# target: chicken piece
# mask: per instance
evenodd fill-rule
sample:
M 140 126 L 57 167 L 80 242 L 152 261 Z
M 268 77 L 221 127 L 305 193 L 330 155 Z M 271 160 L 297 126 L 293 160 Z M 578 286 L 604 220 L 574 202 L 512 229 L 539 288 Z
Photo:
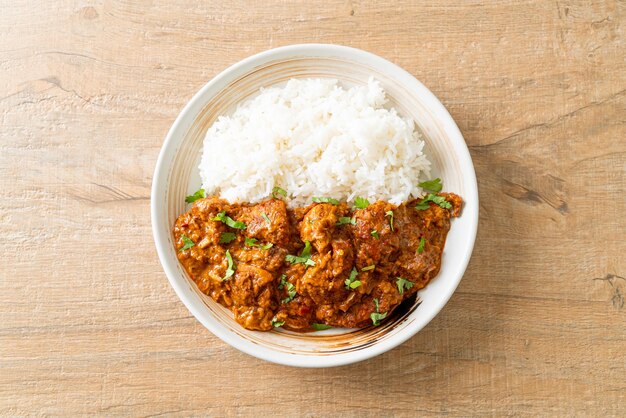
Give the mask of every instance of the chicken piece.
M 268 271 L 242 263 L 237 264 L 234 276 L 230 279 L 232 303 L 232 309 L 235 315 L 235 320 L 245 328 L 256 330 L 269 330 L 273 328 L 272 321 L 278 306 L 275 288 L 274 278 Z
M 304 332 L 311 331 L 310 325 L 313 319 L 313 310 L 314 302 L 308 297 L 297 291 L 297 284 L 306 270 L 306 266 L 302 264 L 295 264 L 289 266 L 279 278 L 278 291 L 280 303 L 276 317 L 278 321 L 285 322 L 283 327 L 290 330 Z
M 237 212 L 238 220 L 246 224 L 245 235 L 249 238 L 257 239 L 261 244 L 270 243 L 282 247 L 290 247 L 290 224 L 285 203 L 281 200 L 275 199 L 269 199 L 258 204 L 250 206 L 242 206 Z
M 334 205 L 325 203 L 311 205 L 299 225 L 300 235 L 301 241 L 309 241 L 318 253 L 322 253 L 327 251 L 336 228 L 348 228 L 350 225 L 337 226 L 340 217 L 344 217 L 348 213 L 349 209 L 345 204 Z
M 394 230 L 391 229 L 391 223 L 392 217 L 388 213 L 392 213 L 396 209 L 395 205 L 379 201 L 363 209 L 355 211 L 354 216 L 356 224 L 354 228 L 354 239 L 357 250 L 357 266 L 361 268 L 371 265 L 377 265 L 381 260 L 385 261 L 399 246 L 398 236 L 395 232 L 396 225 L 394 223 Z
M 235 241 L 229 249 L 232 255 L 241 262 L 266 270 L 273 273 L 277 272 L 283 268 L 285 260 L 285 256 L 288 254 L 287 250 L 274 245 L 267 249 L 246 245 L 244 239 Z
M 430 204 L 427 210 L 416 210 L 415 206 L 421 199 L 408 202 L 400 206 L 396 212 L 396 224 L 399 232 L 400 246 L 400 253 L 395 262 L 392 275 L 403 278 L 412 282 L 414 286 L 408 290 L 407 297 L 425 287 L 428 282 L 438 274 L 440 268 L 442 254 L 450 224 L 451 217 L 459 215 L 461 202 L 457 195 L 450 194 L 441 194 L 452 205 L 452 209 L 445 209 L 436 204 Z
M 354 254 L 350 241 L 345 239 L 337 239 L 332 241 L 329 250 L 324 253 L 314 255 L 312 259 L 316 264 L 308 268 L 299 281 L 297 285 L 298 292 L 311 298 L 315 303 L 320 304 L 332 303 L 343 304 L 350 296 L 352 290 L 346 289 L 345 281 L 349 276 L 353 266 Z

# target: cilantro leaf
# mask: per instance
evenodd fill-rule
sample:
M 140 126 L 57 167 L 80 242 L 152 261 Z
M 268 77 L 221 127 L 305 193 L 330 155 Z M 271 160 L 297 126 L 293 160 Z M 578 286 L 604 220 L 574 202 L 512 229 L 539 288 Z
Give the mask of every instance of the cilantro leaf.
M 304 264 L 305 261 L 299 260 L 301 259 L 297 256 L 291 255 L 286 255 L 285 260 L 290 263 L 292 264 L 296 264 L 300 263 Z
M 268 225 L 271 225 L 271 221 L 270 219 L 266 213 L 262 212 L 261 215 L 262 218 L 266 221 Z
M 375 230 L 372 230 L 370 234 L 375 238 L 377 239 L 381 239 L 380 238 L 378 231 L 374 229 Z
M 281 195 L 285 197 L 287 196 L 287 192 L 285 190 L 280 187 L 277 186 L 272 189 L 272 197 L 276 199 L 278 199 L 277 195 Z
M 315 324 L 311 324 L 311 328 L 312 328 L 319 331 L 322 330 L 326 330 L 332 328 L 332 326 L 324 324 L 320 324 L 314 323 Z
M 428 202 L 432 202 L 436 204 L 445 209 L 451 209 L 452 205 L 444 199 L 446 197 L 436 195 L 431 193 L 429 193 L 426 197 L 421 200 L 415 207 L 416 210 L 427 210 L 430 206 Z
M 300 258 L 302 257 L 300 257 L 292 255 L 286 255 L 285 260 L 290 263 L 292 264 L 296 264 L 300 263 L 303 264 L 307 261 Z
M 424 199 L 416 204 L 415 209 L 418 210 L 426 210 L 430 208 L 429 201 Z
M 425 181 L 418 184 L 421 188 L 434 192 L 440 192 L 442 189 L 442 185 L 441 180 L 440 178 L 436 178 L 433 180 Z
M 329 203 L 333 205 L 338 205 L 340 202 L 337 200 L 332 198 L 326 197 L 313 197 L 312 200 L 313 202 L 318 203 Z
M 308 266 L 315 266 L 315 262 L 311 258 L 311 247 L 310 243 L 307 239 L 305 242 L 305 246 L 301 252 L 299 256 L 287 255 L 285 259 L 291 264 L 295 264 L 299 263 L 304 264 Z
M 356 221 L 355 218 L 345 217 L 340 217 L 337 222 L 336 225 L 337 226 L 348 224 L 356 225 Z
M 227 244 L 231 242 L 236 239 L 236 234 L 231 232 L 225 232 L 221 234 L 219 242 L 221 244 Z
M 280 327 L 284 325 L 285 321 L 278 321 L 276 317 L 277 316 L 274 316 L 271 321 L 271 325 L 276 328 L 276 327 Z
M 351 289 L 355 289 L 359 287 L 362 283 L 361 281 L 357 280 L 355 280 L 349 284 L 349 288 Z
M 258 244 L 256 243 L 258 239 L 245 237 L 245 245 L 247 246 L 260 248 L 264 250 L 266 250 L 272 247 L 274 243 L 268 243 L 264 245 Z
M 354 201 L 354 206 L 359 209 L 363 209 L 369 206 L 370 202 L 369 203 L 368 199 L 360 197 L 356 197 Z
M 393 220 L 394 222 L 394 215 L 392 210 L 385 212 L 385 217 L 389 216 L 390 218 L 389 222 L 391 230 L 392 231 L 394 231 Z
M 388 313 L 380 313 L 376 312 L 375 314 L 374 312 L 370 314 L 370 317 L 372 321 L 374 326 L 378 326 L 383 319 L 386 318 L 387 314 Z
M 396 282 L 398 289 L 398 290 L 401 295 L 403 294 L 405 289 L 407 290 L 413 287 L 414 285 L 412 282 L 405 279 L 401 277 L 397 277 L 397 281 Z
M 372 321 L 374 326 L 378 326 L 380 323 L 380 321 L 387 317 L 387 313 L 380 313 L 379 310 L 379 303 L 378 299 L 374 299 L 374 301 L 376 308 L 376 312 L 371 312 L 370 317 Z
M 284 298 L 281 303 L 288 303 L 294 299 L 297 294 L 296 289 L 296 288 L 292 283 L 288 282 L 285 283 L 287 289 L 288 297 Z
M 226 256 L 228 264 L 228 266 L 225 275 L 221 280 L 223 281 L 228 279 L 234 275 L 236 269 L 236 265 L 233 260 L 229 250 L 226 251 Z
M 189 237 L 188 237 L 184 234 L 181 235 L 184 245 L 179 251 L 180 252 L 187 250 L 196 245 L 195 244 Z
M 358 273 L 357 269 L 355 268 L 354 267 L 350 273 L 349 278 L 345 280 L 345 286 L 347 290 L 355 289 L 359 287 L 362 283 L 358 280 L 356 280 Z
M 434 195 L 432 198 L 432 201 L 441 207 L 445 209 L 451 209 L 452 207 L 452 205 L 448 202 L 446 201 L 445 197 L 441 196 Z
M 305 242 L 305 246 L 301 252 L 300 255 L 300 257 L 307 257 L 307 258 L 311 256 L 311 245 L 309 241 L 307 239 Z
M 287 287 L 288 297 L 282 300 L 282 303 L 287 303 L 291 301 L 296 295 L 296 290 L 294 285 L 287 281 L 286 275 L 282 274 L 280 277 L 280 283 L 278 287 L 278 289 L 282 290 L 285 286 Z
M 417 253 L 419 254 L 423 253 L 425 245 L 425 239 L 426 238 L 422 237 L 418 246 Z
M 280 277 L 280 283 L 278 287 L 278 289 L 283 289 L 286 283 L 286 275 L 284 274 L 283 273 Z
M 375 267 L 375 265 L 371 265 L 367 266 L 361 269 L 361 271 L 366 271 L 373 270 Z
M 233 220 L 233 219 L 226 215 L 227 214 L 223 211 L 218 213 L 216 217 L 210 218 L 210 220 L 215 221 L 220 221 L 230 227 L 236 229 L 246 229 L 246 227 L 245 223 Z
M 193 194 L 186 197 L 185 200 L 186 203 L 192 203 L 199 199 L 204 198 L 206 197 L 204 189 L 200 188 Z

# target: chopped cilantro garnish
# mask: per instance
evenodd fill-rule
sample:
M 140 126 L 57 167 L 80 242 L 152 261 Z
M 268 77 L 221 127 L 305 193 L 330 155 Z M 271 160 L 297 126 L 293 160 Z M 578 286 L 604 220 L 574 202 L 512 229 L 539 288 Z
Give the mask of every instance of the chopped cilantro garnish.
M 246 246 L 255 247 L 262 248 L 260 249 L 266 250 L 272 247 L 274 243 L 268 243 L 264 245 L 258 244 L 256 243 L 258 239 L 252 238 L 250 238 L 246 237 L 245 240 L 245 244 Z
M 360 197 L 356 197 L 354 201 L 354 206 L 359 209 L 363 209 L 369 206 L 370 202 L 369 203 L 368 199 Z
M 425 239 L 426 238 L 422 237 L 418 246 L 417 253 L 419 254 L 423 253 L 425 245 Z
M 192 203 L 199 199 L 207 197 L 205 195 L 205 190 L 201 188 L 200 188 L 193 194 L 186 197 L 185 200 L 186 203 Z
M 312 328 L 319 331 L 320 330 L 326 330 L 332 328 L 332 326 L 324 324 L 320 324 L 314 323 L 315 324 L 311 324 L 311 328 Z
M 392 232 L 393 230 L 394 232 L 393 220 L 394 222 L 394 215 L 392 210 L 385 212 L 385 217 L 390 217 L 389 224 Z
M 413 287 L 414 285 L 412 282 L 405 279 L 401 277 L 397 277 L 397 281 L 396 282 L 398 289 L 398 290 L 401 295 L 403 294 L 405 289 L 407 290 Z
M 421 200 L 415 207 L 416 210 L 427 210 L 430 206 L 428 202 L 432 202 L 436 204 L 445 209 L 451 209 L 452 205 L 444 199 L 446 197 L 436 195 L 431 193 L 429 193 L 426 197 Z
M 380 323 L 380 321 L 387 317 L 387 313 L 380 313 L 379 309 L 379 300 L 374 298 L 374 302 L 376 307 L 376 312 L 371 312 L 370 317 L 372 321 L 374 326 L 378 326 Z
M 375 265 L 370 265 L 365 267 L 360 271 L 366 271 L 373 270 L 375 267 Z
M 222 281 L 226 280 L 233 276 L 233 273 L 234 275 L 236 269 L 236 265 L 233 261 L 232 257 L 228 249 L 226 252 L 226 256 L 228 264 L 228 266 L 225 275 L 222 279 Z
M 439 178 L 435 178 L 434 180 L 426 181 L 422 182 L 418 184 L 421 188 L 434 192 L 439 192 L 442 190 L 442 186 L 441 179 Z
M 286 261 L 290 262 L 291 264 L 295 264 L 299 263 L 304 264 L 308 266 L 314 266 L 315 262 L 311 258 L 311 246 L 309 240 L 305 241 L 305 246 L 301 252 L 299 256 L 289 255 L 286 256 Z
M 195 243 L 188 237 L 184 234 L 181 235 L 184 245 L 179 251 L 181 252 L 191 248 L 191 247 L 195 246 Z
M 441 196 L 436 196 L 436 195 L 432 197 L 432 201 L 437 204 L 441 207 L 445 209 L 451 209 L 452 207 L 452 205 L 447 201 L 446 201 L 445 197 Z
M 260 216 L 266 221 L 268 225 L 271 225 L 271 221 L 267 214 L 266 215 L 263 211 Z
M 380 238 L 378 231 L 374 229 L 375 230 L 372 230 L 370 234 L 375 238 L 377 239 L 381 239 Z
M 383 319 L 386 318 L 387 314 L 385 311 L 385 313 L 381 313 L 377 312 L 375 313 L 371 313 L 370 316 L 374 326 L 378 326 Z
M 296 295 L 296 289 L 294 285 L 287 281 L 285 273 L 280 276 L 280 283 L 278 287 L 281 290 L 286 286 L 288 294 L 288 297 L 282 300 L 282 303 L 287 303 L 291 301 Z
M 318 203 L 329 203 L 333 205 L 338 205 L 340 202 L 337 200 L 332 198 L 326 197 L 313 197 L 312 200 L 313 202 Z
M 296 288 L 293 284 L 289 282 L 285 282 L 286 288 L 288 295 L 288 297 L 284 298 L 281 303 L 288 303 L 295 298 L 296 294 L 297 294 L 296 289 Z
M 340 217 L 337 222 L 336 225 L 339 226 L 347 224 L 351 224 L 355 226 L 356 222 L 355 218 L 347 217 Z
M 426 201 L 425 199 L 422 201 L 418 202 L 416 206 L 415 207 L 416 210 L 426 210 L 430 208 L 430 206 L 427 199 Z
M 284 325 L 285 321 L 278 321 L 276 317 L 274 316 L 271 321 L 271 325 L 274 327 L 280 327 Z
M 221 244 L 227 244 L 231 242 L 236 239 L 236 234 L 231 232 L 225 232 L 221 234 L 219 242 Z
M 277 195 L 281 195 L 285 197 L 287 196 L 287 192 L 285 190 L 280 187 L 277 186 L 272 189 L 272 197 L 276 199 L 278 199 Z
M 345 286 L 347 290 L 354 289 L 358 288 L 362 283 L 358 280 L 356 280 L 358 273 L 357 269 L 353 268 L 350 274 L 348 279 L 345 280 Z
M 222 211 L 218 213 L 216 217 L 212 218 L 210 218 L 210 220 L 215 221 L 220 221 L 232 228 L 239 229 L 246 229 L 246 227 L 245 223 L 233 220 L 233 219 L 226 215 L 226 213 Z

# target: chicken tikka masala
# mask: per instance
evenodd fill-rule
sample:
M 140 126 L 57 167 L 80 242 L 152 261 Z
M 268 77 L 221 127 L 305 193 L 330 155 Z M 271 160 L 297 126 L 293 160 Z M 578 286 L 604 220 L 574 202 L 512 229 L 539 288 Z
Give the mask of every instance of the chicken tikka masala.
M 201 291 L 232 311 L 237 322 L 247 329 L 265 331 L 281 326 L 292 331 L 305 332 L 335 327 L 358 328 L 379 324 L 404 300 L 412 296 L 438 274 L 451 217 L 459 217 L 462 201 L 460 197 L 451 193 L 436 193 L 397 206 L 380 200 L 371 204 L 365 199 L 357 198 L 354 209 L 331 198 L 318 198 L 309 206 L 289 209 L 283 200 L 272 198 L 257 204 L 233 204 L 216 197 L 195 196 L 192 209 L 177 218 L 174 228 L 175 244 L 179 260 Z

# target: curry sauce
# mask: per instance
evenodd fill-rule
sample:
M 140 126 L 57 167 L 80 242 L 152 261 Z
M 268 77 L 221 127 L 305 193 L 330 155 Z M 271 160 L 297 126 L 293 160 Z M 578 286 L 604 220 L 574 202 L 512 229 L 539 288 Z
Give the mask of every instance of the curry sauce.
M 257 204 L 233 204 L 214 196 L 196 200 L 191 209 L 176 220 L 174 227 L 175 244 L 180 262 L 201 291 L 232 311 L 237 322 L 247 329 L 266 331 L 278 326 L 295 331 L 306 332 L 329 327 L 360 328 L 379 324 L 404 300 L 412 296 L 438 274 L 451 217 L 459 216 L 462 203 L 460 196 L 450 193 L 438 193 L 439 204 L 419 199 L 406 202 L 398 206 L 380 200 L 361 209 L 352 209 L 345 203 L 315 203 L 305 207 L 289 209 L 281 199 L 269 199 Z

